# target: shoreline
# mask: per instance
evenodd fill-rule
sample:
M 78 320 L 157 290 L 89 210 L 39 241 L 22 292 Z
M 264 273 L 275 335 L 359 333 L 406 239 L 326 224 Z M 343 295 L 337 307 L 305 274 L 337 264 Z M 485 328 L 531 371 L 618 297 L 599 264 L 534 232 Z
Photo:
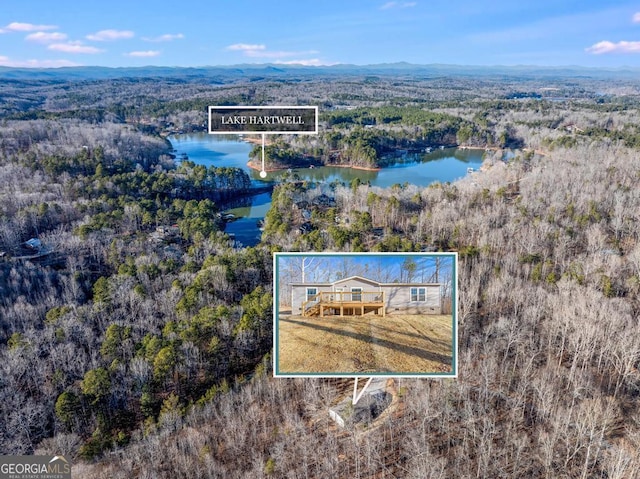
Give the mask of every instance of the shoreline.
M 370 167 L 358 166 L 344 165 L 331 164 L 327 165 L 321 165 L 327 167 L 348 168 L 364 171 L 381 171 L 383 167 Z
M 473 150 L 494 151 L 498 151 L 504 148 L 495 147 L 469 146 L 458 146 L 454 148 L 465 150 Z
M 238 139 L 241 141 L 243 141 L 248 143 L 257 145 L 261 146 L 262 144 L 262 138 L 256 138 L 252 137 L 250 138 L 242 136 L 244 137 Z M 265 135 L 265 147 L 266 146 L 273 144 L 266 137 L 268 135 Z
M 473 150 L 494 151 L 509 150 L 516 151 L 520 150 L 524 152 L 532 152 L 539 155 L 544 156 L 548 156 L 549 153 L 545 151 L 528 147 L 524 147 L 520 149 L 516 149 L 504 148 L 489 146 L 485 147 L 475 146 L 459 146 L 455 148 L 466 150 Z
M 328 165 L 324 165 L 314 166 L 314 168 L 331 167 L 344 168 L 348 168 L 356 170 L 367 171 L 371 171 L 375 172 L 383 169 L 379 167 L 376 168 L 346 165 L 340 165 L 330 164 Z M 294 167 L 282 167 L 280 168 L 265 168 L 265 170 L 263 171 L 270 172 L 285 171 L 289 169 L 295 170 L 296 169 L 314 169 L 307 167 L 308 168 Z M 251 169 L 257 171 L 262 171 L 261 167 L 255 164 L 250 160 L 246 165 Z
M 255 171 L 262 172 L 262 168 L 253 164 L 251 160 L 246 163 L 247 167 Z M 269 172 L 275 172 L 285 170 L 285 168 L 265 168 L 265 170 L 264 171 Z

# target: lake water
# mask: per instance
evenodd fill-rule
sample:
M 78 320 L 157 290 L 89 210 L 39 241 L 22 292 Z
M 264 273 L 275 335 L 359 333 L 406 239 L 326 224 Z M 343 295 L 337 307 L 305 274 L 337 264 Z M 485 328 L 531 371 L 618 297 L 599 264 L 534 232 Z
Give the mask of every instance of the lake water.
M 444 182 L 453 181 L 466 175 L 468 168 L 478 169 L 482 163 L 483 150 L 465 150 L 449 148 L 443 150 L 437 149 L 430 153 L 406 153 L 395 158 L 393 163 L 379 171 L 369 171 L 332 167 L 301 168 L 292 170 L 302 179 L 318 182 L 332 182 L 336 180 L 348 183 L 357 178 L 374 186 L 389 187 L 395 184 L 409 183 L 419 186 L 427 186 L 436 181 Z M 284 172 L 270 172 L 264 180 L 259 177 L 259 172 L 248 168 L 247 164 L 253 145 L 240 140 L 238 136 L 224 136 L 196 133 L 168 137 L 179 160 L 185 155 L 194 163 L 209 166 L 241 168 L 249 174 L 254 184 L 277 181 Z M 240 200 L 227 210 L 241 219 L 228 223 L 225 231 L 235 235 L 236 240 L 247 246 L 253 246 L 259 242 L 260 232 L 257 227 L 257 221 L 264 217 L 270 206 L 270 193 L 262 193 Z

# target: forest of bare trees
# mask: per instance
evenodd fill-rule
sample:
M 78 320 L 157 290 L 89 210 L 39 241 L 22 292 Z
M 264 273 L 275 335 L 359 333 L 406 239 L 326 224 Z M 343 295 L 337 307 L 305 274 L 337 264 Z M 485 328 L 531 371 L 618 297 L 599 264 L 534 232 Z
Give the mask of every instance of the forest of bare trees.
M 638 85 L 630 81 L 461 78 L 409 81 L 381 77 L 376 80 L 325 78 L 299 83 L 269 80 L 221 85 L 154 80 L 78 82 L 75 96 L 60 84 L 7 82 L 0 108 L 0 268 L 0 443 L 0 454 L 63 454 L 72 459 L 76 477 L 461 477 L 630 478 L 640 476 L 640 215 L 638 135 Z M 342 429 L 330 420 L 326 410 L 349 392 L 340 380 L 271 378 L 273 251 L 457 251 L 459 255 L 457 318 L 459 326 L 458 378 L 442 380 L 396 379 L 394 409 L 372 429 Z M 202 128 L 198 102 L 241 101 L 241 94 L 260 102 L 316 102 L 329 111 L 337 105 L 368 107 L 423 107 L 458 119 L 457 144 L 470 138 L 461 127 L 475 125 L 503 144 L 515 141 L 522 147 L 507 161 L 501 151 L 487 151 L 483 168 L 454 183 L 380 188 L 358 183 L 315 186 L 294 181 L 276 186 L 260 246 L 240 249 L 222 231 L 218 204 L 249 186 L 243 172 L 174 163 L 161 132 Z M 336 202 L 313 207 L 309 230 L 300 232 L 296 201 L 311 204 L 322 194 Z M 38 237 L 53 253 L 31 261 L 14 259 L 31 237 Z M 513 96 L 519 91 L 538 91 L 554 86 L 554 100 Z M 287 139 L 287 147 L 300 150 L 314 145 Z

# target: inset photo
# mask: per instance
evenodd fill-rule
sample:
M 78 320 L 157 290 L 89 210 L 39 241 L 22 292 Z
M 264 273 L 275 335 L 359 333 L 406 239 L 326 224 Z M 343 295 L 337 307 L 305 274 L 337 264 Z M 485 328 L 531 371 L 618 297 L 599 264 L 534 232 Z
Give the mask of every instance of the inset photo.
M 274 253 L 274 376 L 279 377 L 344 377 L 377 376 L 457 377 L 457 347 L 456 288 L 457 253 Z

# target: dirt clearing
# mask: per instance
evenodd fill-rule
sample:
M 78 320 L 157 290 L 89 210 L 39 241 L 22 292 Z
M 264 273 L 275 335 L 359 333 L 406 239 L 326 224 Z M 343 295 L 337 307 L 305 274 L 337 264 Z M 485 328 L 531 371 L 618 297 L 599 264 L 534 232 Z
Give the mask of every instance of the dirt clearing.
M 350 374 L 367 372 L 417 374 L 452 372 L 453 345 L 452 317 L 448 315 L 403 315 L 393 314 L 383 318 L 374 315 L 335 317 L 308 317 L 281 315 L 278 325 L 278 372 L 282 374 L 295 373 L 315 373 Z

